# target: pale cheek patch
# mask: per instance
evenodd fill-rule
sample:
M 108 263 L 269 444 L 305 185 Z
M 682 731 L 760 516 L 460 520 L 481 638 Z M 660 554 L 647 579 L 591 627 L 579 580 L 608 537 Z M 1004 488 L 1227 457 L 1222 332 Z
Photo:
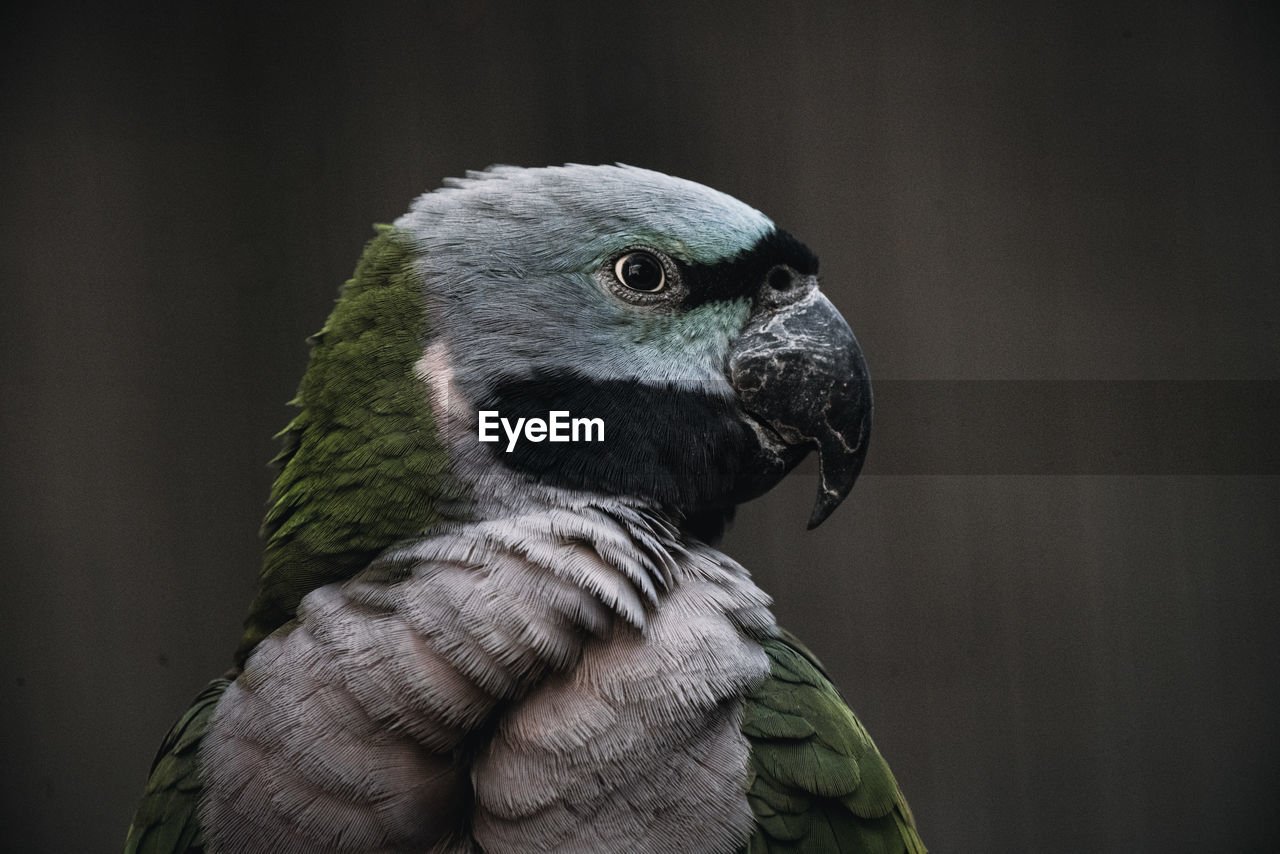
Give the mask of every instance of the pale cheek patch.
M 456 384 L 450 354 L 444 342 L 438 339 L 429 345 L 414 366 L 414 372 L 426 385 L 436 423 L 449 449 L 454 471 L 483 469 L 481 447 L 475 439 L 476 410 Z
M 433 411 L 438 424 L 445 424 L 461 415 L 465 417 L 467 407 L 453 380 L 453 372 L 447 348 L 442 340 L 436 340 L 428 346 L 422 356 L 414 366 L 414 372 L 427 386 L 430 394 Z

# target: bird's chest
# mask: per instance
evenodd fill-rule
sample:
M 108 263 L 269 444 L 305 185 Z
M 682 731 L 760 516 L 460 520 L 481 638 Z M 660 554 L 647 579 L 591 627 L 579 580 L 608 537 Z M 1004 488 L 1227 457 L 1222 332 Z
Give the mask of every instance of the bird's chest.
M 673 590 L 641 630 L 622 629 L 609 638 L 588 640 L 576 665 L 542 681 L 521 701 L 502 713 L 495 733 L 471 768 L 475 794 L 472 833 L 487 851 L 634 851 L 710 852 L 735 850 L 744 840 L 753 820 L 745 797 L 748 745 L 740 730 L 743 693 L 768 673 L 768 660 L 758 644 L 745 637 L 731 615 L 710 606 L 720 595 L 713 585 L 692 583 Z
M 729 852 L 744 842 L 752 820 L 745 793 L 748 746 L 740 730 L 743 696 L 769 672 L 768 658 L 756 640 L 773 630 L 767 599 L 735 564 L 713 552 L 690 553 L 663 584 L 646 585 L 629 569 L 569 540 L 500 549 L 481 530 L 474 539 L 432 540 L 409 554 L 401 581 L 370 574 L 316 590 L 305 599 L 296 626 L 265 639 L 221 701 L 202 750 L 205 819 L 212 850 L 259 850 L 268 839 L 273 851 L 598 851 Z M 478 543 L 489 549 L 485 572 L 473 568 Z

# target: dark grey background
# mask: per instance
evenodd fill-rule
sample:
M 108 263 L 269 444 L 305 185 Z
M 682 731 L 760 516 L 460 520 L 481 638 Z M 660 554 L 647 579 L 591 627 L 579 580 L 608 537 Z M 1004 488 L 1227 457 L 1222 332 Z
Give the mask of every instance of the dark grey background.
M 826 659 L 896 770 L 935 852 L 1270 851 L 1280 839 L 1276 695 L 1280 490 L 1275 442 L 1280 356 L 1280 174 L 1276 19 L 1267 3 L 672 3 L 600 13 L 601 3 L 454 3 L 270 10 L 256 4 L 8 5 L 0 23 L 0 243 L 3 247 L 3 591 L 0 595 L 0 766 L 3 770 L 0 850 L 117 851 L 156 745 L 193 694 L 226 666 L 254 582 L 270 455 L 307 356 L 303 337 L 319 328 L 374 222 L 390 221 L 440 178 L 491 163 L 631 162 L 702 181 L 757 205 L 821 254 L 826 287 L 860 336 L 882 393 L 868 474 L 827 526 L 803 531 L 814 484 L 811 468 L 744 510 L 727 546 L 777 598 L 777 613 Z

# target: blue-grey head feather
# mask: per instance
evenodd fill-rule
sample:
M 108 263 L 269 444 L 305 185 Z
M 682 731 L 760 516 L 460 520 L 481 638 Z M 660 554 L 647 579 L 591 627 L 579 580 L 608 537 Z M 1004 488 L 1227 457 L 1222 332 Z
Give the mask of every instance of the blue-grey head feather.
M 544 369 L 570 369 L 591 377 L 721 384 L 728 340 L 744 326 L 750 309 L 749 300 L 719 301 L 694 311 L 673 312 L 624 304 L 603 290 L 596 274 L 616 255 L 631 247 L 649 247 L 692 265 L 713 264 L 747 251 L 775 226 L 766 216 L 732 197 L 693 182 L 633 166 L 570 166 L 528 169 L 500 166 L 447 181 L 444 188 L 422 195 L 396 224 L 417 250 L 429 314 L 450 348 L 458 383 L 471 392 L 498 376 Z

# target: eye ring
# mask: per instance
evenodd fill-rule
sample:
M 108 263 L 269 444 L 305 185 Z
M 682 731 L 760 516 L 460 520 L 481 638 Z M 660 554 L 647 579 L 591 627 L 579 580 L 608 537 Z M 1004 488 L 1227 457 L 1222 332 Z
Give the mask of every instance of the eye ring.
M 618 282 L 630 290 L 644 294 L 655 294 L 661 292 L 667 285 L 667 275 L 665 266 L 659 258 L 647 251 L 638 250 L 626 253 L 617 259 L 613 266 L 613 273 Z

